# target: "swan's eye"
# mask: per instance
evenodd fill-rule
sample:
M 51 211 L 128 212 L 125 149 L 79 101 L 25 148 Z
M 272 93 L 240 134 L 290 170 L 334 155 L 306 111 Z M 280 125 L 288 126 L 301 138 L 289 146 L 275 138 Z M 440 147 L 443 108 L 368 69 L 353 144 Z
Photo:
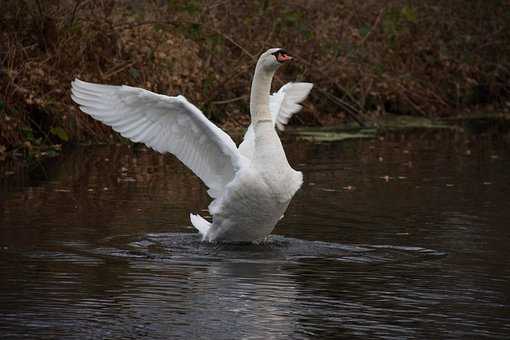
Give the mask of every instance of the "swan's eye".
M 281 63 L 289 61 L 293 59 L 286 51 L 282 49 L 283 50 L 278 50 L 278 51 L 273 53 L 277 61 Z

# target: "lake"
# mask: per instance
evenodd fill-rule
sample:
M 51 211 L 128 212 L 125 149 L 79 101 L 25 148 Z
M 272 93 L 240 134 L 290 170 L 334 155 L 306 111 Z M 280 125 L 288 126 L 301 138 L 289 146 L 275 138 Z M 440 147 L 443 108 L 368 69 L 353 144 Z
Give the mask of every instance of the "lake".
M 207 339 L 450 338 L 506 338 L 510 333 L 510 139 L 508 133 L 471 133 L 448 129 L 418 129 L 382 133 L 370 138 L 318 143 L 288 133 L 284 143 L 291 164 L 304 173 L 305 182 L 271 236 L 261 244 L 203 244 L 189 223 L 189 212 L 198 212 L 206 216 L 209 199 L 201 182 L 174 157 L 159 155 L 142 147 L 128 145 L 80 147 L 30 167 L 3 169 L 0 190 L 0 336 L 4 339 Z

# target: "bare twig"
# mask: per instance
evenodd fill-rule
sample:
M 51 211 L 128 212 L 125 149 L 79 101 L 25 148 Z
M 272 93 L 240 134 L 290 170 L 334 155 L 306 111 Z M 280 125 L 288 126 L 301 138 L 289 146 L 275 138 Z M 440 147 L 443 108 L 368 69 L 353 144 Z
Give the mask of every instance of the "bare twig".
M 91 1 L 89 0 L 75 0 L 75 3 L 71 12 L 71 15 L 68 21 L 68 26 L 71 26 L 74 22 L 79 6 L 80 8 L 83 4 L 84 5 Z
M 133 22 L 127 23 L 123 23 L 116 25 L 112 25 L 112 29 L 121 30 L 130 29 L 141 26 L 158 24 L 159 25 L 175 25 L 179 22 L 172 20 L 147 20 L 149 21 Z
M 224 78 L 221 82 L 216 85 L 216 88 L 214 92 L 212 92 L 209 96 L 209 100 L 205 102 L 208 103 L 214 101 L 224 89 L 225 85 L 231 82 L 232 80 L 237 79 L 238 76 L 246 71 L 247 66 L 248 67 L 247 63 L 244 61 L 234 68 L 230 75 Z
M 231 103 L 243 100 L 245 100 L 250 96 L 246 95 L 242 95 L 244 96 L 241 96 L 230 99 L 218 101 L 210 101 L 209 103 L 213 105 L 222 105 Z
M 36 0 L 36 3 L 37 5 L 40 18 L 43 18 L 44 16 L 43 9 L 42 11 L 42 6 L 40 2 L 40 0 Z
M 348 96 L 352 103 L 358 106 L 358 110 L 353 107 L 352 108 L 353 110 L 359 114 L 362 114 L 363 108 L 363 106 L 354 98 L 350 92 L 336 81 L 333 81 L 332 84 L 333 85 L 341 92 L 347 96 Z M 307 64 L 316 72 L 321 74 L 324 78 L 324 79 L 328 79 L 332 78 L 321 69 L 322 68 L 317 67 L 310 62 L 306 60 L 298 55 L 295 56 L 299 58 L 299 60 L 305 64 Z
M 374 22 L 374 23 L 371 28 L 359 44 L 359 45 L 363 45 L 379 23 L 384 13 L 384 8 L 382 8 L 379 12 L 379 13 Z
M 366 127 L 366 125 L 360 117 L 358 117 L 359 112 L 349 104 L 343 100 L 337 97 L 318 87 L 316 87 L 315 90 L 322 94 L 328 99 L 334 103 L 344 108 L 349 117 L 353 119 L 355 121 L 362 127 Z
M 132 66 L 137 62 L 130 62 L 123 65 L 122 65 L 111 71 L 106 74 L 102 74 L 101 72 L 101 78 L 104 80 L 106 80 L 110 78 L 114 75 L 119 73 Z
M 210 28 L 214 31 L 219 34 L 224 38 L 233 44 L 246 54 L 253 60 L 256 59 L 257 56 L 251 53 L 245 48 L 238 43 L 230 37 L 224 33 L 214 28 Z

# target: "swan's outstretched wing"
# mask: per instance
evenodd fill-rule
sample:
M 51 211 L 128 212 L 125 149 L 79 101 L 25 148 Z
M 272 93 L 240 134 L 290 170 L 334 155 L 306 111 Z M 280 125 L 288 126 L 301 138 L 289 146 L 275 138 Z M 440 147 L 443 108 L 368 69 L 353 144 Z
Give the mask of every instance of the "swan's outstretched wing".
M 282 131 L 284 130 L 285 126 L 293 115 L 295 113 L 301 110 L 302 106 L 298 105 L 307 97 L 313 86 L 313 83 L 298 82 L 296 83 L 288 83 L 281 87 L 279 91 L 270 96 L 269 104 L 270 112 L 272 113 L 273 119 L 278 129 Z
M 126 86 L 120 86 L 100 85 L 81 81 L 77 79 L 72 82 L 72 99 L 79 105 L 81 110 L 96 119 L 108 125 L 125 137 L 135 142 L 141 142 L 161 153 L 169 152 L 173 154 L 194 172 L 209 188 L 209 194 L 213 197 L 217 197 L 223 190 L 226 184 L 232 180 L 242 161 L 235 144 L 227 134 L 207 119 L 199 109 L 189 102 L 182 96 L 173 97 L 157 94 L 143 89 Z
M 273 122 L 279 130 L 283 131 L 286 125 L 294 113 L 300 111 L 302 107 L 299 103 L 300 103 L 307 97 L 313 86 L 312 83 L 297 82 L 299 83 L 287 83 L 277 92 L 269 96 L 269 108 L 273 118 Z M 244 135 L 243 141 L 239 146 L 239 150 L 241 154 L 251 160 L 252 158 L 255 140 L 254 132 L 251 124 Z

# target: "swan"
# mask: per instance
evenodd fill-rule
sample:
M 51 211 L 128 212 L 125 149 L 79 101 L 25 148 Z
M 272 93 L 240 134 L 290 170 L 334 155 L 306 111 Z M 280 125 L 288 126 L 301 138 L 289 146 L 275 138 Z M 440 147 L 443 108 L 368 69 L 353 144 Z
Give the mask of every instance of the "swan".
M 71 84 L 71 97 L 83 112 L 111 127 L 125 137 L 134 142 L 140 142 L 159 152 L 173 154 L 197 175 L 208 188 L 208 194 L 213 199 L 208 208 L 212 218 L 212 223 L 197 214 L 190 214 L 191 223 L 201 235 L 202 241 L 241 242 L 259 242 L 272 232 L 276 224 L 283 216 L 292 198 L 303 182 L 303 174 L 290 166 L 275 127 L 282 131 L 292 115 L 301 109 L 300 103 L 307 97 L 313 85 L 309 83 L 287 83 L 277 93 L 270 94 L 271 84 L 274 74 L 279 67 L 293 59 L 283 48 L 272 48 L 261 54 L 256 65 L 251 87 L 250 104 L 251 122 L 238 149 L 230 136 L 207 119 L 203 113 L 183 96 L 168 96 L 154 93 L 144 89 L 127 86 L 100 85 L 75 79 Z

